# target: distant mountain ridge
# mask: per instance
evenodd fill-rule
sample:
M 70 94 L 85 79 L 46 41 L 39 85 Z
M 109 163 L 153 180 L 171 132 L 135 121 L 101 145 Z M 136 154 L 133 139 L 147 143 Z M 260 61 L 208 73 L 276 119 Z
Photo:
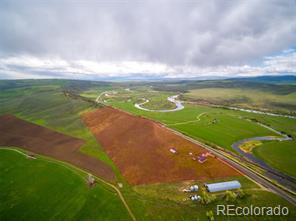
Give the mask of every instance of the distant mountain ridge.
M 274 84 L 277 83 L 281 84 L 283 83 L 287 84 L 291 83 L 292 84 L 296 84 L 296 76 L 294 75 L 275 76 L 270 76 L 272 75 L 268 76 L 261 76 L 253 77 L 235 78 L 231 78 L 230 80 L 248 81 L 251 82 L 266 83 L 270 83 Z

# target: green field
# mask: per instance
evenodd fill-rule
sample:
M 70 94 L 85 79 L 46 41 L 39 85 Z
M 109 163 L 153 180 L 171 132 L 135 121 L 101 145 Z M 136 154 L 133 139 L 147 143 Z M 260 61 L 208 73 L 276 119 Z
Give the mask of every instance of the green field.
M 296 106 L 296 92 L 293 92 L 285 94 L 280 94 L 272 93 L 268 91 L 257 90 L 253 89 L 231 88 L 205 88 L 201 89 L 195 89 L 190 91 L 183 96 L 188 99 L 199 100 L 197 99 L 205 100 L 211 103 L 225 105 L 238 106 L 244 108 L 262 109 L 266 109 L 271 111 L 275 110 L 289 113 L 295 112 Z
M 149 102 L 141 106 L 143 107 L 152 110 L 172 109 L 173 109 L 177 106 L 171 102 L 167 101 L 167 97 L 171 95 L 169 94 L 162 94 L 154 93 L 153 96 L 149 96 L 150 94 L 147 95 L 146 93 L 145 97 L 150 100 L 149 101 Z
M 115 86 L 111 88 L 97 89 L 99 88 L 87 90 L 79 94 L 82 96 L 87 97 L 92 99 L 96 99 L 101 92 L 107 92 L 101 96 L 99 101 L 106 104 L 117 102 L 122 102 L 141 103 L 145 101 L 145 99 L 149 99 L 149 102 L 142 105 L 142 107 L 149 109 L 155 110 L 168 109 L 174 109 L 176 105 L 166 99 L 170 96 L 175 94 L 166 92 L 159 93 L 158 91 L 151 90 L 151 88 L 142 86 L 140 87 L 135 87 L 131 90 L 130 88 L 122 86 L 121 87 Z M 113 95 L 112 92 L 116 92 Z
M 34 220 L 38 221 L 43 220 L 131 220 L 124 206 L 114 190 L 106 185 L 99 182 L 92 188 L 88 187 L 86 180 L 87 174 L 65 165 L 40 156 L 36 159 L 29 159 L 19 153 L 10 150 L 0 149 L 0 187 L 1 191 L 0 196 L 0 220 Z
M 258 147 L 253 149 L 253 153 L 258 157 L 264 160 L 265 162 L 273 167 L 290 175 L 296 177 L 295 163 L 296 149 L 296 142 L 294 141 L 281 141 L 283 142 L 277 141 L 279 142 L 272 142 L 264 144 Z

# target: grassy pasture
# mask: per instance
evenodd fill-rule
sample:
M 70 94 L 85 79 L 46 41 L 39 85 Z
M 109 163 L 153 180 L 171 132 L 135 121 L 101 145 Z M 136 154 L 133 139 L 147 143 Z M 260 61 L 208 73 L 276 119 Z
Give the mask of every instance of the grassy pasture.
M 244 177 L 236 177 L 232 179 L 239 180 L 242 185 L 242 191 L 246 194 L 244 198 L 238 199 L 234 202 L 226 202 L 225 197 L 224 198 L 225 192 L 211 193 L 216 196 L 216 200 L 208 205 L 203 205 L 199 203 L 192 203 L 189 199 L 190 193 L 183 193 L 182 190 L 193 184 L 198 184 L 200 188 L 204 183 L 192 181 L 188 181 L 180 183 L 154 184 L 150 185 L 142 185 L 133 187 L 136 193 L 145 198 L 147 211 L 157 215 L 153 217 L 156 220 L 169 220 L 169 214 L 171 214 L 171 220 L 175 219 L 176 220 L 209 220 L 206 216 L 206 211 L 212 210 L 215 214 L 216 210 L 216 205 L 223 205 L 232 204 L 240 206 L 275 206 L 277 205 L 288 206 L 291 212 L 290 217 L 260 217 L 260 220 L 293 220 L 296 210 L 291 206 L 290 206 L 283 200 L 277 196 L 258 187 L 256 184 Z M 243 216 L 239 217 L 235 216 L 231 217 L 223 216 L 215 216 L 215 220 L 258 220 L 258 217 Z M 231 180 L 231 178 L 227 179 L 213 180 L 209 182 L 217 182 Z M 201 194 L 200 189 L 197 194 Z
M 195 105 L 186 105 L 185 109 L 175 112 L 164 113 L 148 112 L 137 109 L 133 106 L 132 102 L 119 102 L 111 104 L 118 108 L 159 121 L 191 137 L 215 144 L 232 151 L 231 144 L 239 140 L 251 137 L 270 135 L 277 135 L 272 132 L 254 123 L 242 118 L 239 113 L 227 110 Z
M 272 111 L 281 111 L 289 113 L 295 113 L 296 105 L 296 92 L 293 92 L 285 94 L 278 94 L 260 90 L 259 89 L 233 88 L 205 88 L 201 89 L 197 89 L 191 90 L 183 96 L 187 99 L 194 99 L 192 100 L 200 99 L 205 100 L 209 102 L 217 104 L 226 105 L 237 106 L 245 108 L 266 109 Z
M 0 197 L 0 220 L 95 220 L 130 220 L 128 213 L 114 190 L 102 183 L 97 183 L 95 187 L 89 188 L 85 179 L 88 175 L 56 161 L 52 161 L 47 158 L 39 157 L 35 160 L 29 159 L 20 154 L 10 150 L 0 149 L 0 175 L 1 173 L 0 186 L 1 190 Z
M 104 91 L 109 95 L 105 95 L 107 94 L 101 96 L 100 101 L 106 101 L 107 105 L 110 101 L 111 103 L 116 102 L 123 102 L 141 103 L 145 100 L 142 99 L 149 99 L 150 102 L 147 103 L 143 105 L 142 106 L 146 108 L 154 110 L 169 109 L 174 109 L 176 105 L 166 99 L 169 96 L 174 95 L 174 93 L 170 93 L 166 92 L 159 93 L 156 91 L 151 90 L 149 87 L 140 87 L 135 89 L 133 88 L 131 89 L 127 87 L 128 88 L 120 87 L 114 87 L 113 89 L 111 88 L 106 88 L 106 90 L 100 89 L 92 89 L 83 92 L 79 95 L 94 99 L 96 99 L 98 95 Z M 108 91 L 115 91 L 116 93 L 117 94 L 108 93 Z
M 165 94 L 151 93 L 147 95 L 144 96 L 149 99 L 149 102 L 143 105 L 142 106 L 142 107 L 153 110 L 171 109 L 173 109 L 177 106 L 171 102 L 167 101 L 167 97 L 171 95 L 169 94 Z M 152 96 L 148 96 L 151 94 L 152 94 Z
M 236 116 L 232 116 L 226 113 L 217 113 L 213 113 L 202 117 L 200 121 L 186 124 L 172 125 L 172 127 L 192 137 L 197 138 L 202 138 L 202 139 L 218 145 L 232 151 L 231 145 L 236 141 L 244 139 L 249 137 L 269 135 L 275 135 L 274 133 L 253 123 L 243 119 L 240 119 Z M 216 119 L 217 123 L 214 123 L 214 119 Z
M 253 153 L 259 158 L 263 159 L 266 163 L 277 169 L 286 173 L 289 175 L 296 177 L 295 163 L 296 157 L 296 142 L 294 141 L 278 141 L 276 142 L 272 142 L 264 143 L 264 144 L 253 149 Z
M 253 149 L 253 153 L 258 157 L 264 160 L 268 164 L 273 167 L 290 175 L 296 177 L 295 171 L 296 151 L 295 153 L 296 147 L 296 141 L 295 143 L 296 135 L 296 119 L 292 119 L 281 117 L 275 117 L 263 115 L 255 115 L 247 113 L 241 113 L 246 117 L 256 119 L 256 120 L 272 127 L 279 131 L 281 131 L 292 136 L 293 140 L 291 141 L 275 141 L 263 142 L 263 144 Z

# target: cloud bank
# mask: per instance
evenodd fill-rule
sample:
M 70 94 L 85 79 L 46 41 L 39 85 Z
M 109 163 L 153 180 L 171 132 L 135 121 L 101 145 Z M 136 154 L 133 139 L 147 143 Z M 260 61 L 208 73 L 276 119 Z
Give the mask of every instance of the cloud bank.
M 0 78 L 64 78 L 93 79 L 113 77 L 186 78 L 213 76 L 231 77 L 236 76 L 255 76 L 253 75 L 296 73 L 295 57 L 296 33 L 296 2 L 287 0 L 257 1 L 177 1 L 130 1 L 126 2 L 104 1 L 23 1 L 10 1 L 2 0 L 0 6 Z

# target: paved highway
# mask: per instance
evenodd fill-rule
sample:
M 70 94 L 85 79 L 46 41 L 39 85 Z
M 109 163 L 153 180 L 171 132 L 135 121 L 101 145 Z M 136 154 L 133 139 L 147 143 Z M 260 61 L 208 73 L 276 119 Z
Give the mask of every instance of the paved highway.
M 167 129 L 180 136 L 196 144 L 201 146 L 210 151 L 220 158 L 221 159 L 222 159 L 235 168 L 256 182 L 263 186 L 267 189 L 275 193 L 288 201 L 295 206 L 296 206 L 296 199 L 285 191 L 279 187 L 275 185 L 255 172 L 230 158 L 226 156 L 218 150 L 211 147 L 205 144 L 195 140 L 181 133 L 170 128 L 166 127 Z

